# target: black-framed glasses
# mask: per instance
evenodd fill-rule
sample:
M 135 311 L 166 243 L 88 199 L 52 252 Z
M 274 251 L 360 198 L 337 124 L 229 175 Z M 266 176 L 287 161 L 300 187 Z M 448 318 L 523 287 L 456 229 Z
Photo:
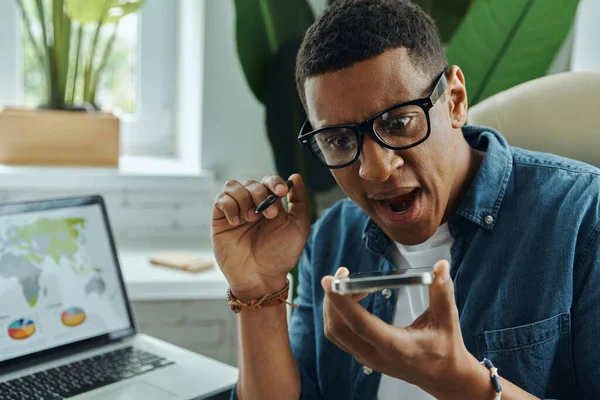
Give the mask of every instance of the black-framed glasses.
M 329 168 L 333 169 L 346 167 L 356 161 L 360 154 L 365 133 L 371 133 L 373 137 L 380 145 L 393 150 L 402 150 L 414 147 L 422 143 L 429 137 L 431 129 L 429 111 L 444 93 L 447 87 L 445 72 L 441 73 L 431 94 L 427 97 L 397 104 L 373 116 L 362 123 L 352 124 L 335 125 L 313 130 L 308 120 L 303 125 L 298 138 L 301 145 L 306 146 L 316 159 L 322 164 Z

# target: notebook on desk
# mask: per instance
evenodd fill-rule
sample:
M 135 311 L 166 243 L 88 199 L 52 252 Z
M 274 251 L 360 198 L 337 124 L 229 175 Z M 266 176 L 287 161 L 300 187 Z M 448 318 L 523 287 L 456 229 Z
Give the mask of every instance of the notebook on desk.
M 70 399 L 85 400 L 108 399 L 204 399 L 230 389 L 237 379 L 237 369 L 149 336 L 138 333 L 120 268 L 115 245 L 104 203 L 100 195 L 64 199 L 0 204 L 0 399 Z

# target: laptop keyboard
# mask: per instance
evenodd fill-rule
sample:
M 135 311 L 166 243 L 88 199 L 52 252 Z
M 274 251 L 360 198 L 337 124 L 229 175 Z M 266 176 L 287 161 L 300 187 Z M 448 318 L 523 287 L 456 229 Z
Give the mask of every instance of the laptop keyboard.
M 174 362 L 131 346 L 121 349 L 88 358 L 55 368 L 29 375 L 0 384 L 0 400 L 55 400 L 72 397 L 94 389 L 174 364 Z

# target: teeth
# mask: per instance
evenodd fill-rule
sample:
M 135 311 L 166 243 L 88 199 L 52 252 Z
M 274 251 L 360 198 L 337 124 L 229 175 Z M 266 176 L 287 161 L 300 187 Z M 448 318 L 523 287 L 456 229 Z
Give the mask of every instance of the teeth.
M 403 191 L 399 193 L 394 194 L 391 198 L 393 198 L 406 195 L 415 191 L 415 189 L 414 188 L 407 191 Z M 374 196 L 373 198 L 374 200 L 385 201 L 390 197 L 385 198 L 387 197 Z

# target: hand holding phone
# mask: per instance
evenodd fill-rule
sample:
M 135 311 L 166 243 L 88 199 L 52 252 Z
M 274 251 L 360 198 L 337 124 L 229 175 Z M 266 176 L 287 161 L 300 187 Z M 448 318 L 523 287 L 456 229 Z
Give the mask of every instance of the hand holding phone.
M 377 291 L 388 288 L 396 288 L 409 285 L 430 285 L 433 281 L 433 273 L 430 271 L 416 271 L 404 270 L 400 271 L 395 270 L 391 271 L 377 271 L 365 273 L 358 273 L 342 278 L 335 278 L 332 283 L 332 292 L 345 295 L 345 294 L 368 293 Z

